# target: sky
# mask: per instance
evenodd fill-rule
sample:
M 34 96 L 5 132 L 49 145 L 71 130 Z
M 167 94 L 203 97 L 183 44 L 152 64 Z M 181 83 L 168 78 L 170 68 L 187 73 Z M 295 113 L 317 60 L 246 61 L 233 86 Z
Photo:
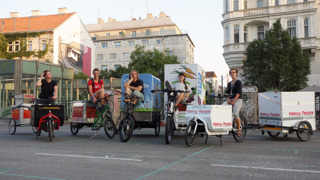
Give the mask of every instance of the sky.
M 78 0 L 6 0 L 2 0 L 0 7 L 0 18 L 6 18 L 10 17 L 10 12 L 20 12 L 20 17 L 31 16 L 31 10 L 40 10 L 42 15 L 58 14 L 58 8 L 67 7 L 69 12 L 77 12 L 84 24 L 92 24 L 97 23 L 97 17 L 103 18 L 107 22 L 109 16 L 120 21 L 130 20 L 132 18 L 141 18 L 146 19 L 147 13 L 151 13 L 155 16 L 158 16 L 161 11 L 165 12 L 180 29 L 184 33 L 188 33 L 195 46 L 194 53 L 194 61 L 207 71 L 215 71 L 215 72 L 220 80 L 221 75 L 226 76 L 229 69 L 223 57 L 223 29 L 221 24 L 223 8 L 222 0 L 136 0 Z

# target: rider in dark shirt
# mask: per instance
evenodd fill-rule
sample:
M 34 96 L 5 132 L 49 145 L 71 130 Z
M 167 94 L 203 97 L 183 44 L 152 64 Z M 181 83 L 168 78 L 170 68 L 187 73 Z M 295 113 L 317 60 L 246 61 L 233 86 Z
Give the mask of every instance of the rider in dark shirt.
M 41 86 L 41 92 L 39 96 L 39 98 L 44 99 L 50 99 L 54 100 L 57 99 L 58 88 L 57 83 L 56 81 L 52 80 L 52 76 L 50 71 L 49 70 L 45 70 L 42 74 L 38 81 L 37 82 L 36 86 L 39 87 Z M 46 79 L 41 79 L 44 77 Z

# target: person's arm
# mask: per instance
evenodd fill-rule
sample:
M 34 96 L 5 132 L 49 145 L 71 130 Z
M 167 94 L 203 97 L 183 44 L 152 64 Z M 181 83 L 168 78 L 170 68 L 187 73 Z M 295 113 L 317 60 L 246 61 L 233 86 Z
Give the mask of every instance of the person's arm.
M 37 87 L 40 87 L 42 85 L 42 81 L 41 83 L 43 76 L 44 78 L 44 73 L 42 73 L 42 74 L 38 80 L 36 84 Z
M 51 98 L 55 100 L 56 99 L 57 99 L 58 90 L 58 86 L 56 84 L 54 87 L 54 96 Z
M 229 84 L 231 83 L 228 83 L 227 91 L 226 96 L 227 94 L 227 100 L 228 104 L 231 104 L 232 103 L 230 98 L 229 95 L 230 89 L 230 85 Z
M 128 87 L 133 91 L 137 90 L 137 91 L 141 92 L 141 91 L 143 87 L 143 83 L 140 79 L 139 82 L 139 83 L 138 87 L 130 86 Z
M 93 84 L 89 84 L 92 83 L 91 78 L 88 83 L 88 85 L 89 93 L 93 100 L 93 103 L 97 102 L 96 101 L 96 99 L 92 90 L 93 90 L 92 86 L 93 88 Z
M 127 81 L 124 85 L 125 88 L 131 88 L 130 85 L 133 80 L 133 78 L 131 78 L 131 79 Z

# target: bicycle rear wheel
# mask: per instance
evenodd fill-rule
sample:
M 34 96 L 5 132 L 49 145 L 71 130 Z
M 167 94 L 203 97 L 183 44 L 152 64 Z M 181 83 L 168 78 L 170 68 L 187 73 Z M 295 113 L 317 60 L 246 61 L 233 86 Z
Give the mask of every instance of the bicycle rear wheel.
M 126 116 L 126 118 L 125 116 L 121 122 L 120 121 L 119 132 L 119 138 L 121 142 L 126 142 L 131 138 L 134 128 L 134 120 L 132 116 Z
M 196 124 L 194 121 L 189 121 L 189 123 L 186 129 L 185 136 L 185 142 L 187 146 L 192 146 L 194 141 L 196 130 L 195 128 Z
M 235 141 L 240 142 L 242 142 L 245 138 L 247 130 L 245 127 L 247 126 L 247 122 L 245 117 L 241 115 L 240 116 L 241 121 L 240 126 L 240 130 L 239 132 L 235 132 L 238 130 L 237 124 L 236 124 L 234 119 L 233 121 L 233 136 L 235 140 Z M 241 133 L 241 135 L 237 134 L 240 133 Z
M 116 134 L 117 130 L 116 126 L 114 122 L 111 118 L 111 117 L 106 116 L 105 118 L 104 125 L 104 130 L 107 136 L 112 139 Z

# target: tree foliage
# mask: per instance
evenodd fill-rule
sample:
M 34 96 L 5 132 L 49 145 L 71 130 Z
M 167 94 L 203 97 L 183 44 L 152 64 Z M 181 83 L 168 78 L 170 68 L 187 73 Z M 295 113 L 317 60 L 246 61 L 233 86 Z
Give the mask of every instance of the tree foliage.
M 250 43 L 247 48 L 247 58 L 244 62 L 243 71 L 243 76 L 245 79 L 245 84 L 257 86 L 260 92 L 269 90 L 286 91 L 295 91 L 307 86 L 308 76 L 310 73 L 310 63 L 307 54 L 303 53 L 301 46 L 296 37 L 291 38 L 288 31 L 283 29 L 279 19 L 273 24 L 273 28 L 266 32 L 265 40 L 255 40 Z
M 136 49 L 130 54 L 131 61 L 128 65 L 128 67 L 119 66 L 116 70 L 104 70 L 100 72 L 100 78 L 104 79 L 112 77 L 119 78 L 124 74 L 130 73 L 131 70 L 136 70 L 140 74 L 145 73 L 149 73 L 157 77 L 163 82 L 164 80 L 164 65 L 167 64 L 178 64 L 180 63 L 177 58 L 177 56 L 173 55 L 172 56 L 168 55 L 169 50 L 168 49 L 163 53 L 161 52 L 156 49 L 150 50 L 146 50 L 145 51 L 144 46 L 136 46 Z
M 81 79 L 85 80 L 89 78 L 85 73 L 78 71 L 80 72 L 75 73 L 74 76 L 74 80 Z

